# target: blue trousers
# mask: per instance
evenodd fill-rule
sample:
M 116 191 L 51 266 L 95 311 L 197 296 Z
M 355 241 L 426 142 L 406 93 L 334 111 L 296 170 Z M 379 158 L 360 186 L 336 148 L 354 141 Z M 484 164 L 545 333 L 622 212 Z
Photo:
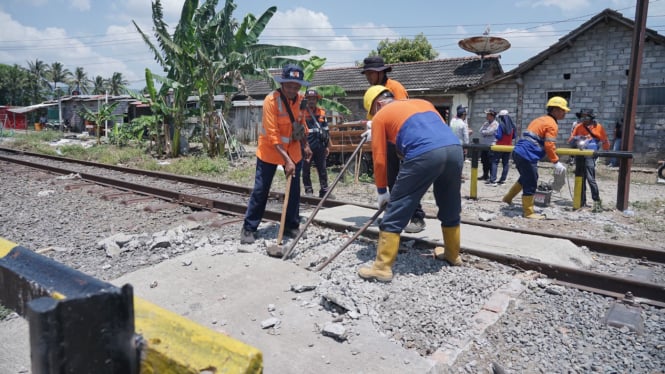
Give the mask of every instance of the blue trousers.
M 499 182 L 505 182 L 510 168 L 510 152 L 504 152 L 490 151 L 491 162 L 490 179 L 491 183 L 497 182 L 496 177 L 497 179 L 498 166 L 500 160 L 502 164 L 502 173 Z
M 586 183 L 582 184 L 581 198 L 581 202 L 583 206 L 586 204 L 586 185 L 588 184 L 591 194 L 593 201 L 600 201 L 599 189 L 595 179 L 595 173 L 596 161 L 597 161 L 595 157 L 584 157 L 585 167 L 585 175 Z
M 388 189 L 392 195 L 393 187 L 395 183 L 400 170 L 400 166 L 402 162 L 397 155 L 396 144 L 388 142 L 387 145 L 387 179 Z M 426 215 L 419 200 L 418 204 L 411 217 L 411 219 L 424 219 Z
M 271 185 L 277 169 L 277 165 L 264 162 L 257 158 L 255 180 L 254 186 L 248 204 L 243 225 L 243 228 L 248 231 L 255 232 L 259 225 L 265 212 Z M 285 220 L 285 229 L 299 228 L 300 219 L 299 214 L 300 190 L 300 177 L 302 166 L 302 162 L 296 163 L 296 172 L 291 184 Z
M 393 233 L 401 233 L 411 219 L 422 198 L 429 188 L 433 185 L 433 193 L 438 209 L 437 217 L 443 227 L 454 227 L 459 225 L 461 221 L 461 181 L 460 176 L 462 172 L 464 157 L 461 145 L 452 145 L 435 149 L 412 159 L 402 161 L 395 183 L 390 192 L 391 196 L 380 225 L 380 230 Z
M 312 162 L 315 166 L 318 174 L 320 188 L 319 193 L 319 197 L 323 197 L 328 190 L 328 179 L 326 165 L 326 147 L 320 147 L 318 148 L 312 148 L 312 158 L 310 162 L 303 160 L 302 178 L 305 189 L 312 189 L 311 170 Z
M 522 187 L 522 192 L 523 196 L 530 196 L 534 195 L 537 188 L 538 176 L 538 161 L 532 162 L 523 158 L 517 153 L 513 153 L 513 159 L 520 176 L 518 180 Z

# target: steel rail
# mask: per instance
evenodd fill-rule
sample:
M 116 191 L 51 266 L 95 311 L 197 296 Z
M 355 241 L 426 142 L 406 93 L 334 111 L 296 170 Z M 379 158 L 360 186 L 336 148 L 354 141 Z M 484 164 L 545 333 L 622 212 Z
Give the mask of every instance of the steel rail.
M 544 263 L 530 259 L 475 250 L 462 247 L 463 252 L 520 269 L 537 271 L 564 284 L 569 284 L 581 289 L 613 297 L 619 294 L 623 295 L 630 292 L 641 302 L 660 307 L 665 307 L 665 285 L 646 282 L 634 279 Z M 82 179 L 103 185 L 125 190 L 131 190 L 140 194 L 144 194 L 194 207 L 235 215 L 243 215 L 247 206 L 176 192 L 84 173 L 79 173 Z M 49 171 L 60 174 L 72 174 L 71 170 L 0 156 L 0 160 Z M 266 210 L 264 218 L 277 222 L 281 216 L 280 212 Z M 427 248 L 433 248 L 441 243 L 419 239 L 413 239 L 421 246 Z M 330 223 L 320 223 L 323 226 L 342 231 L 349 229 L 346 225 Z M 365 230 L 365 236 L 376 238 L 376 234 Z
M 590 251 L 623 257 L 637 258 L 659 263 L 665 263 L 665 250 L 635 245 L 631 245 L 627 243 L 602 241 L 567 235 L 500 226 L 476 221 L 462 220 L 463 224 L 513 232 L 568 240 L 579 246 L 586 246 Z M 206 187 L 222 191 L 248 195 L 252 192 L 252 188 L 191 177 L 168 173 L 138 169 L 92 162 L 28 152 L 0 147 L 0 151 L 5 151 L 9 153 L 49 159 L 66 163 L 74 163 L 138 175 L 146 176 L 191 184 L 202 187 Z M 373 205 L 327 199 L 321 203 L 321 198 L 301 196 L 301 202 L 306 204 L 325 207 L 335 207 L 345 205 L 352 205 L 370 209 L 375 209 Z M 271 192 L 269 197 L 282 201 L 285 194 L 279 192 Z M 266 211 L 266 219 L 279 222 L 279 218 L 275 218 L 272 212 Z M 245 214 L 236 208 L 229 211 L 239 214 Z M 41 164 L 23 164 L 25 165 L 40 168 Z M 14 158 L 2 158 L 9 162 L 14 162 Z M 191 201 L 202 200 L 198 197 L 192 197 Z M 201 201 L 199 205 L 209 204 L 209 203 Z M 427 218 L 436 218 L 431 216 Z

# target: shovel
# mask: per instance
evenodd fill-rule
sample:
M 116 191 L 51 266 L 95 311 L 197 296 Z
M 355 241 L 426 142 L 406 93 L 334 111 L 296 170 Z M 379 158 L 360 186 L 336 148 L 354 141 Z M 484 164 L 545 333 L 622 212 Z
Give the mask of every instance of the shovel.
M 327 199 L 333 189 L 341 178 L 348 167 L 360 151 L 367 139 L 367 137 L 363 136 L 360 141 L 358 145 L 354 151 L 350 156 L 340 172 L 336 178 L 329 187 L 327 191 L 314 210 L 310 215 L 308 219 L 299 233 L 296 238 L 294 238 L 290 246 L 284 254 L 283 257 L 284 260 L 288 259 L 292 253 L 298 241 L 303 235 L 306 229 L 313 220 L 315 215 L 316 215 L 324 203 Z
M 285 222 L 290 192 L 291 182 L 293 178 L 292 176 L 287 176 L 286 187 L 280 223 L 279 229 L 278 233 L 277 244 L 269 247 L 266 249 L 269 256 L 274 257 L 280 258 L 284 256 L 284 250 L 282 246 L 282 242 L 285 229 Z

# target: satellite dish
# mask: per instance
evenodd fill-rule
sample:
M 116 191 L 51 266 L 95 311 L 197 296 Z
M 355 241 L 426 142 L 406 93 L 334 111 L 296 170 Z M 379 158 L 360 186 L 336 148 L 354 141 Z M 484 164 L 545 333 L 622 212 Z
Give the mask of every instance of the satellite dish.
M 459 47 L 469 52 L 479 55 L 481 58 L 481 69 L 482 67 L 482 63 L 484 56 L 501 52 L 509 49 L 511 45 L 506 39 L 499 37 L 494 37 L 487 35 L 465 38 L 458 42 Z

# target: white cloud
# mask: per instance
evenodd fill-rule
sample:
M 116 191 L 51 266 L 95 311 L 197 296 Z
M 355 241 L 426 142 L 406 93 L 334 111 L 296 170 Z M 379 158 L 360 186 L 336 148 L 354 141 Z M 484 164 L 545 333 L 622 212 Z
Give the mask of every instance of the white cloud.
M 350 35 L 337 34 L 333 28 L 327 15 L 323 13 L 301 8 L 296 8 L 291 10 L 277 11 L 268 24 L 261 37 L 261 42 L 270 44 L 283 45 L 291 45 L 309 49 L 311 54 L 327 58 L 325 67 L 344 66 L 353 66 L 354 62 L 365 56 L 371 49 L 375 48 L 379 40 L 388 37 L 394 38 L 396 34 L 385 28 L 372 25 L 356 25 L 349 30 Z M 362 39 L 357 39 L 356 35 L 362 35 Z M 296 57 L 299 58 L 307 58 L 308 56 Z
M 136 47 L 130 48 L 131 43 L 119 43 L 116 39 L 114 47 L 113 38 L 107 38 L 103 41 L 95 40 L 94 42 L 69 36 L 64 29 L 54 27 L 39 29 L 22 25 L 6 13 L 0 12 L 0 23 L 5 29 L 0 35 L 0 42 L 6 42 L 12 48 L 0 49 L 0 61 L 9 64 L 17 64 L 24 67 L 28 67 L 28 61 L 33 62 L 38 59 L 48 64 L 59 62 L 72 72 L 79 66 L 83 67 L 91 79 L 98 74 L 107 79 L 116 71 L 121 72 L 129 79 L 137 79 L 134 71 L 130 70 L 123 59 L 130 59 Z M 114 48 L 123 49 L 124 45 L 124 52 L 104 54 L 108 48 Z M 123 36 L 117 36 L 118 39 L 127 38 L 126 32 Z M 123 56 L 121 57 L 108 57 L 106 56 Z M 115 34 L 114 28 L 110 33 Z M 139 44 L 134 42 L 134 46 Z
M 542 7 L 552 7 L 562 9 L 560 10 L 568 12 L 571 11 L 578 11 L 584 9 L 588 9 L 591 5 L 589 0 L 537 0 L 535 1 L 521 1 L 516 4 L 519 6 L 526 6 L 535 8 Z
M 70 7 L 77 10 L 82 11 L 88 11 L 91 9 L 91 5 L 89 0 L 70 0 Z

